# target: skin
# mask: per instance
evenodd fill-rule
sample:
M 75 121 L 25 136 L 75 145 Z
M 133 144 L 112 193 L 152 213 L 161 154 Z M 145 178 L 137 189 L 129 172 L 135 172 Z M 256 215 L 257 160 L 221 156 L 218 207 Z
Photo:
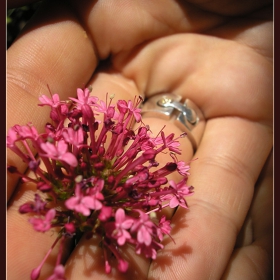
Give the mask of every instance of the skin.
M 105 0 L 55 1 L 47 0 L 7 52 L 7 127 L 17 124 L 21 125 L 31 122 L 42 131 L 45 123 L 49 120 L 49 111 L 38 107 L 38 97 L 43 94 L 49 95 L 47 84 L 53 93 L 59 93 L 61 99 L 76 95 L 76 88 L 91 85 L 95 96 L 104 97 L 106 93 L 115 94 L 116 98 L 130 100 L 139 94 L 147 98 L 159 92 L 172 92 L 192 100 L 202 111 L 206 120 L 203 134 L 199 131 L 193 133 L 200 145 L 194 155 L 188 138 L 183 139 L 181 160 L 188 161 L 199 158 L 191 163 L 191 175 L 188 182 L 195 187 L 195 194 L 187 199 L 190 210 L 178 209 L 172 218 L 172 236 L 176 244 L 168 237 L 164 242 L 165 247 L 152 262 L 134 254 L 131 248 L 125 248 L 131 267 L 125 276 L 114 269 L 111 276 L 104 275 L 103 255 L 95 239 L 89 240 L 82 239 L 70 256 L 70 250 L 65 251 L 66 275 L 68 279 L 222 279 L 272 279 L 273 249 L 273 167 L 272 160 L 273 126 L 273 63 L 272 2 L 243 0 L 183 1 L 147 1 Z M 36 268 L 56 238 L 55 232 L 35 233 L 27 220 L 27 216 L 18 214 L 18 206 L 34 196 L 34 186 L 24 184 L 17 187 L 18 177 L 7 174 L 7 189 L 8 208 L 7 215 L 7 265 L 8 279 L 28 279 L 31 269 Z M 152 132 L 156 135 L 166 123 L 156 118 L 143 118 L 144 123 L 149 123 Z M 44 279 L 52 273 L 52 267 L 56 260 L 53 253 L 43 268 L 40 279 Z M 23 172 L 27 167 L 8 151 L 7 162 L 16 166 Z M 182 132 L 170 122 L 164 130 L 166 135 L 172 132 L 178 135 Z M 15 7 L 28 1 L 8 1 L 8 7 Z

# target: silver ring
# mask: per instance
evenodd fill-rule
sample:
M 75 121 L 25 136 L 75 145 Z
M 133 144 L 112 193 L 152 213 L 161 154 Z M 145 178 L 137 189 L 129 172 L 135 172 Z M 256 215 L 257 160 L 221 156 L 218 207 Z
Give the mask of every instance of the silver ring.
M 192 136 L 192 132 L 198 125 L 198 124 L 205 120 L 203 115 L 200 109 L 189 98 L 182 102 L 182 97 L 171 93 L 166 93 L 153 96 L 149 98 L 143 103 L 141 112 L 143 116 L 150 117 L 157 117 L 169 121 L 173 121 L 176 126 L 186 133 L 191 142 L 193 146 L 194 151 L 196 151 L 198 144 L 193 135 Z

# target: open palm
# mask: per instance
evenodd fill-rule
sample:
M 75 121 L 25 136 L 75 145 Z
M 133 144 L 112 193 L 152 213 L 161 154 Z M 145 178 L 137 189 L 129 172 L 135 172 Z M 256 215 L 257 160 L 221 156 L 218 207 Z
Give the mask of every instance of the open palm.
M 201 108 L 206 120 L 203 137 L 199 130 L 194 136 L 200 144 L 194 156 L 190 142 L 186 138 L 182 144 L 182 159 L 186 161 L 197 158 L 191 165 L 191 175 L 188 182 L 195 186 L 195 195 L 188 198 L 189 210 L 179 209 L 172 218 L 173 229 L 171 234 L 176 244 L 170 239 L 165 240 L 165 247 L 152 263 L 134 254 L 127 247 L 131 266 L 126 275 L 113 271 L 114 279 L 222 279 L 268 279 L 271 272 L 272 230 L 272 215 L 271 164 L 259 176 L 272 149 L 272 94 L 273 90 L 272 77 L 273 70 L 272 51 L 272 3 L 268 1 L 259 1 L 253 4 L 249 1 L 210 1 L 211 4 L 198 4 L 203 1 L 176 1 L 172 0 L 148 1 L 103 0 L 99 1 L 45 1 L 35 16 L 28 24 L 21 35 L 7 51 L 7 118 L 7 125 L 32 123 L 42 129 L 48 118 L 48 111 L 37 108 L 38 95 L 48 94 L 47 85 L 63 99 L 76 94 L 76 88 L 91 85 L 95 96 L 104 97 L 106 92 L 115 94 L 117 98 L 129 100 L 138 94 L 148 98 L 158 93 L 171 92 L 192 100 Z M 34 233 L 25 216 L 18 215 L 18 206 L 33 196 L 34 187 L 26 184 L 16 189 L 17 178 L 8 174 L 8 228 L 8 279 L 27 279 L 32 269 L 37 266 L 56 238 L 56 234 L 44 234 Z M 104 273 L 102 253 L 95 238 L 88 240 L 82 239 L 71 255 L 65 252 L 66 266 L 67 279 L 112 279 Z M 166 124 L 165 131 L 181 134 L 179 129 L 157 118 L 143 118 L 155 134 Z M 8 152 L 8 163 L 15 165 L 23 172 L 27 167 L 13 155 Z M 41 280 L 51 274 L 55 258 L 51 257 L 42 271 Z M 250 216 L 253 222 L 254 238 L 250 235 Z

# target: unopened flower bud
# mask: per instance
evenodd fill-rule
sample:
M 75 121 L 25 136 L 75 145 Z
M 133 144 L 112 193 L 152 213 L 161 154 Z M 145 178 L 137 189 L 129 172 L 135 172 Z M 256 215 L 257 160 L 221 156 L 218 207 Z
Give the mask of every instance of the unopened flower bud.
M 41 266 L 38 267 L 32 270 L 31 275 L 31 280 L 37 280 L 39 278 L 41 270 Z
M 24 204 L 19 207 L 19 212 L 22 214 L 33 212 L 34 209 L 34 205 L 32 203 L 28 202 Z
M 42 191 L 43 192 L 47 192 L 51 190 L 52 188 L 53 187 L 49 185 L 44 182 L 39 182 L 37 185 L 37 189 Z
M 16 173 L 18 172 L 18 171 L 16 167 L 14 166 L 8 166 L 7 168 L 8 172 L 13 173 L 11 174 Z
M 101 162 L 94 164 L 94 168 L 97 170 L 103 170 L 104 168 L 104 164 Z
M 67 232 L 71 234 L 75 233 L 76 229 L 73 223 L 67 223 L 64 225 Z

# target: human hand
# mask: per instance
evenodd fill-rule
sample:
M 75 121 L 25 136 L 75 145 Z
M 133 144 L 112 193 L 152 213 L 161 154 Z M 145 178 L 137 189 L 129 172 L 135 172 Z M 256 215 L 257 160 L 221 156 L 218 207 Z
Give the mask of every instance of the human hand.
M 222 279 L 235 279 L 240 267 L 254 279 L 258 279 L 250 265 L 250 259 L 234 262 L 244 251 L 240 250 L 232 255 L 238 233 L 243 225 L 250 206 L 259 205 L 258 199 L 252 204 L 256 181 L 272 148 L 272 35 L 271 4 L 265 1 L 252 4 L 242 1 L 227 2 L 215 1 L 209 7 L 185 1 L 178 2 L 167 0 L 162 2 L 134 1 L 92 1 L 46 1 L 35 17 L 26 27 L 23 33 L 9 49 L 7 55 L 7 118 L 7 125 L 22 124 L 32 121 L 36 127 L 43 127 L 48 118 L 48 112 L 37 111 L 38 95 L 48 94 L 47 84 L 63 98 L 76 94 L 75 88 L 91 84 L 93 93 L 102 97 L 107 92 L 116 94 L 116 98 L 131 99 L 136 95 L 148 97 L 161 92 L 171 92 L 192 100 L 201 108 L 207 121 L 204 133 L 194 158 L 199 158 L 191 166 L 191 175 L 188 182 L 195 186 L 195 195 L 187 199 L 190 211 L 178 210 L 172 219 L 173 227 L 171 234 L 176 243 L 166 239 L 164 250 L 158 252 L 158 257 L 150 266 L 148 261 L 135 256 L 127 275 L 114 274 L 114 279 L 166 279 L 171 277 L 177 279 Z M 18 215 L 18 205 L 34 196 L 32 186 L 23 185 L 16 190 L 17 178 L 8 174 L 8 258 L 8 279 L 28 278 L 31 270 L 36 267 L 54 241 L 56 234 L 35 234 L 24 216 Z M 99 250 L 93 240 L 89 250 L 89 243 L 82 240 L 66 262 L 66 274 L 69 279 L 110 278 L 104 274 L 101 257 L 97 258 Z M 259 279 L 263 279 L 271 273 L 271 253 L 271 242 L 268 237 L 269 242 L 252 247 L 251 257 L 260 269 Z M 143 119 L 155 134 L 166 124 L 165 131 L 181 134 L 179 129 L 158 119 Z M 188 161 L 193 157 L 191 144 L 187 140 L 182 143 L 183 155 L 181 159 Z M 16 157 L 8 152 L 8 163 L 15 165 L 22 171 L 26 168 Z M 51 274 L 55 258 L 51 258 L 42 271 L 42 279 Z M 263 225 L 265 229 L 272 235 L 271 225 Z M 272 198 L 271 193 L 265 191 L 267 201 Z M 262 212 L 255 214 L 261 216 Z

